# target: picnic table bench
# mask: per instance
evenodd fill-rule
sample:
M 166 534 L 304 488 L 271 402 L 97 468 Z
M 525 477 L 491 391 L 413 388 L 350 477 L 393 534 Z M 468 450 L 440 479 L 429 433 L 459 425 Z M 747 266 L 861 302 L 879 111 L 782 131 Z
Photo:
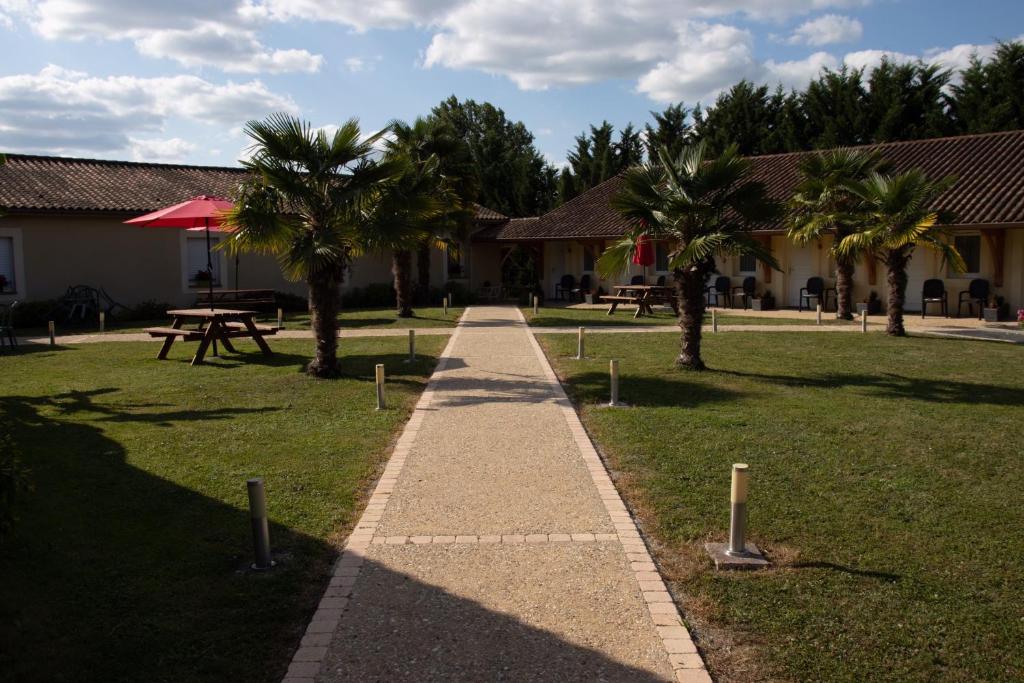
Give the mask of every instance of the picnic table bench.
M 204 292 L 197 294 L 196 306 L 205 306 L 228 305 L 235 309 L 242 309 L 266 307 L 273 307 L 276 303 L 274 290 L 266 289 L 222 289 L 211 292 Z
M 611 304 L 607 313 L 609 316 L 614 314 L 618 306 L 623 303 L 635 304 L 637 308 L 633 318 L 638 318 L 644 315 L 653 315 L 653 303 L 669 303 L 678 316 L 677 303 L 672 295 L 672 288 L 658 285 L 617 285 L 615 288 L 616 294 L 602 296 L 601 300 Z
M 173 318 L 170 327 L 152 327 L 145 330 L 153 338 L 165 338 L 158 356 L 159 361 L 166 359 L 170 348 L 176 340 L 187 341 L 199 341 L 199 346 L 191 364 L 194 366 L 202 363 L 211 344 L 216 356 L 218 340 L 230 353 L 237 353 L 230 340 L 238 338 L 252 338 L 266 357 L 273 354 L 263 337 L 276 334 L 277 327 L 256 324 L 254 319 L 256 312 L 236 309 L 193 308 L 167 311 Z M 188 320 L 197 320 L 200 324 L 195 328 L 183 328 L 184 323 Z

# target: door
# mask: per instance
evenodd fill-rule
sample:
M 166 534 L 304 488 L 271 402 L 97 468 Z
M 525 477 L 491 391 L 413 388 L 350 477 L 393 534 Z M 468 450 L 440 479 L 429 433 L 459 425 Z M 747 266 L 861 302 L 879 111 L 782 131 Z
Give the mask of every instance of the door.
M 924 280 L 934 277 L 934 266 L 935 252 L 925 247 L 917 247 L 912 251 L 912 256 L 907 266 L 907 284 L 905 296 L 905 310 L 909 311 L 920 312 L 922 305 L 922 293 Z
M 817 263 L 818 243 L 813 243 L 808 245 L 798 246 L 791 243 L 788 248 L 788 258 L 789 262 L 787 296 L 789 306 L 796 307 L 800 304 L 800 290 L 805 287 L 809 278 L 818 275 Z

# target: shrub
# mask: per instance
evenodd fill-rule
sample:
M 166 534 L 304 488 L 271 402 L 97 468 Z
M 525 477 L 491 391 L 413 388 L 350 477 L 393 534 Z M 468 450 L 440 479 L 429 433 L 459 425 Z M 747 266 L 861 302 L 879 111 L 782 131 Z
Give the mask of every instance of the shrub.
M 167 311 L 171 309 L 177 308 L 177 306 L 164 302 L 159 302 L 155 300 L 146 300 L 118 315 L 119 319 L 130 321 L 134 320 L 139 321 L 159 319 L 167 317 Z
M 45 327 L 49 320 L 54 319 L 54 314 L 57 310 L 59 303 L 55 300 L 21 301 L 14 309 L 13 320 L 14 328 Z
M 275 291 L 274 296 L 275 301 L 278 306 L 289 312 L 308 312 L 309 306 L 307 297 L 285 292 Z

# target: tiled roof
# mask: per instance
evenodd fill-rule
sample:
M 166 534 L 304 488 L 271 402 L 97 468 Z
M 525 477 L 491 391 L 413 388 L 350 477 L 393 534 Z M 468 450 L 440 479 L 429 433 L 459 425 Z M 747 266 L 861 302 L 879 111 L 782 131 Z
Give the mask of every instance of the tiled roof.
M 866 146 L 862 149 L 877 149 L 895 173 L 919 167 L 932 179 L 954 174 L 958 181 L 940 198 L 939 205 L 955 214 L 953 225 L 1024 225 L 1024 131 L 1008 132 L 890 143 Z M 501 240 L 615 238 L 626 230 L 627 224 L 609 205 L 609 199 L 623 187 L 621 175 L 602 183 L 534 221 L 528 228 L 511 222 L 477 235 L 477 239 Z M 752 157 L 751 180 L 763 182 L 770 197 L 782 201 L 788 199 L 797 181 L 797 166 L 802 157 L 813 151 Z M 758 226 L 760 230 L 780 230 L 782 224 Z
M 11 154 L 7 156 L 7 163 L 0 167 L 0 206 L 10 210 L 73 212 L 147 212 L 178 203 L 199 195 L 232 196 L 247 172 L 240 168 L 230 168 L 140 163 Z
M 474 202 L 474 204 L 476 211 L 475 220 L 480 223 L 491 222 L 503 222 L 509 220 L 508 217 L 494 210 Z

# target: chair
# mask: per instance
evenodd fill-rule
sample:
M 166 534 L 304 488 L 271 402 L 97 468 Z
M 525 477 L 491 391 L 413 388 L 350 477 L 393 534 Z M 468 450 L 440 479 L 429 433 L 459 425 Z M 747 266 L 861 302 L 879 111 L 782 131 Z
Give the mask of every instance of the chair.
M 0 352 L 3 349 L 5 337 L 12 350 L 18 347 L 14 324 L 14 310 L 19 303 L 15 301 L 8 305 L 0 305 Z
M 565 296 L 572 291 L 576 284 L 575 277 L 571 274 L 566 274 L 561 277 L 560 282 L 555 284 L 555 298 L 559 300 L 565 300 Z
M 584 301 L 584 295 L 590 291 L 591 287 L 591 276 L 588 274 L 584 274 L 579 281 L 579 286 L 570 290 L 573 299 L 574 298 L 578 297 L 580 301 Z
M 643 275 L 635 275 L 631 278 L 630 285 L 645 285 L 645 279 Z
M 498 301 L 501 299 L 502 291 L 501 285 L 493 286 L 490 281 L 484 281 L 478 292 L 478 295 L 481 300 L 488 301 Z
M 982 279 L 973 279 L 970 284 L 968 291 L 959 293 L 957 317 L 960 317 L 962 306 L 967 303 L 970 314 L 973 315 L 973 308 L 976 303 L 979 308 L 979 313 L 978 318 L 981 319 L 983 315 L 983 310 L 989 298 L 989 281 Z
M 708 298 L 708 305 L 711 306 L 711 298 L 714 297 L 714 306 L 720 306 L 719 297 L 725 299 L 727 308 L 732 306 L 731 279 L 727 276 L 720 276 L 715 279 L 714 285 L 706 290 Z
M 661 287 L 666 286 L 666 277 L 665 275 L 661 275 L 657 278 L 656 282 L 656 286 L 657 286 Z
M 731 298 L 735 298 L 738 293 L 741 299 L 745 311 L 749 306 L 750 300 L 754 298 L 756 290 L 756 278 L 753 276 L 748 276 L 743 279 L 742 285 L 732 287 Z
M 923 283 L 922 292 L 922 307 L 921 318 L 925 317 L 928 303 L 939 304 L 942 315 L 948 318 L 948 297 L 943 280 L 939 279 L 928 279 Z
M 827 303 L 828 293 L 831 292 L 835 301 L 837 298 L 837 293 L 835 288 L 826 288 L 823 277 L 815 276 L 808 279 L 805 287 L 801 288 L 798 303 L 798 311 L 802 311 L 805 300 L 809 309 L 810 307 L 810 299 L 815 298 L 821 305 L 824 311 L 827 307 Z

